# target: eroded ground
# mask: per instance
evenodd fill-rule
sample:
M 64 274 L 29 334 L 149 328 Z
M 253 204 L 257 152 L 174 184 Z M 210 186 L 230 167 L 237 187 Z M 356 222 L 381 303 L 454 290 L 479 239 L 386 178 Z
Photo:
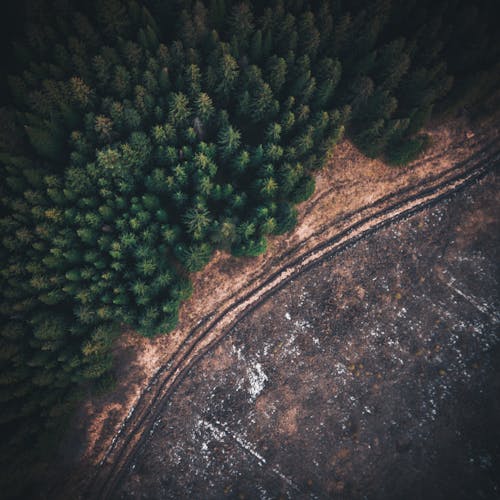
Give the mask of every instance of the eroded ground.
M 498 273 L 498 177 L 490 174 L 482 182 L 449 200 L 379 232 L 297 278 L 242 320 L 222 342 L 193 369 L 164 409 L 150 437 L 116 492 L 116 498 L 302 498 L 311 497 L 368 498 L 498 498 L 500 494 L 500 367 Z

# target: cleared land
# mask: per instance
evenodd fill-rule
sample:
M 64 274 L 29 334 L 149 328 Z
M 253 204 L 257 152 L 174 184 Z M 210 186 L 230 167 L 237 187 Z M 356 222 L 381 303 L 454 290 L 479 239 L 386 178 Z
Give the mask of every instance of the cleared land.
M 117 391 L 110 396 L 88 402 L 79 414 L 73 436 L 65 445 L 65 463 L 71 485 L 62 488 L 65 497 L 69 490 L 85 491 L 87 495 L 96 496 L 112 493 L 125 465 L 132 460 L 137 444 L 146 437 L 166 397 L 173 391 L 193 362 L 239 318 L 292 277 L 308 257 L 310 264 L 354 241 L 354 230 L 362 237 L 390 219 L 400 217 L 440 198 L 463 183 L 469 183 L 477 176 L 483 175 L 496 154 L 497 142 L 494 130 L 475 135 L 463 122 L 457 122 L 451 134 L 444 128 L 431 131 L 436 144 L 427 156 L 413 166 L 403 169 L 390 168 L 381 163 L 363 158 L 347 141 L 340 146 L 328 167 L 319 174 L 315 196 L 301 207 L 300 225 L 291 235 L 272 239 L 270 252 L 258 259 L 240 260 L 221 254 L 195 279 L 195 295 L 183 309 L 180 326 L 174 335 L 149 341 L 131 333 L 122 338 L 116 349 L 119 358 Z M 89 477 L 93 478 L 90 490 L 84 489 Z M 279 278 L 273 285 L 270 281 Z
M 236 325 L 214 351 L 210 351 L 194 367 L 162 409 L 149 434 L 112 496 L 118 498 L 270 498 L 282 497 L 403 498 L 496 498 L 500 490 L 500 434 L 498 429 L 500 374 L 498 271 L 499 251 L 498 200 L 499 177 L 491 173 L 478 184 L 448 200 L 384 229 L 297 277 Z

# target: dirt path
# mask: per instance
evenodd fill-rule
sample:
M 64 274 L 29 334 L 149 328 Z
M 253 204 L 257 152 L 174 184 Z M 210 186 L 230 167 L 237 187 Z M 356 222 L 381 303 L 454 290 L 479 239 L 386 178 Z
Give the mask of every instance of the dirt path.
M 363 159 L 349 143 L 342 143 L 332 161 L 344 169 L 340 173 L 329 167 L 319 175 L 317 194 L 302 208 L 299 228 L 288 238 L 277 238 L 272 241 L 271 252 L 261 258 L 236 264 L 237 269 L 227 269 L 233 259 L 220 254 L 195 280 L 196 293 L 191 302 L 198 305 L 183 313 L 181 327 L 170 341 L 161 340 L 151 343 L 143 356 L 145 389 L 120 410 L 128 409 L 127 415 L 113 434 L 111 441 L 101 440 L 100 453 L 94 453 L 99 460 L 84 498 L 106 498 L 114 490 L 123 470 L 133 457 L 138 446 L 150 430 L 156 416 L 169 396 L 197 360 L 216 345 L 236 322 L 253 310 L 258 304 L 294 277 L 308 269 L 312 265 L 392 222 L 399 220 L 440 200 L 482 176 L 499 159 L 497 138 L 479 140 L 469 131 L 464 131 L 465 139 L 459 143 L 451 141 L 444 131 L 438 130 L 433 133 L 437 138 L 434 150 L 416 164 L 403 170 L 390 168 L 376 161 L 364 161 L 364 168 L 357 170 L 357 182 L 352 178 L 359 160 Z M 332 205 L 342 207 L 342 212 L 332 213 Z M 94 431 L 96 446 L 103 434 Z M 226 277 L 230 272 L 235 273 L 230 280 Z
M 69 478 L 72 484 L 62 488 L 66 497 L 69 491 L 86 491 L 85 497 L 104 497 L 112 490 L 121 470 L 133 455 L 137 446 L 152 424 L 155 414 L 196 360 L 215 344 L 234 323 L 247 314 L 262 300 L 292 278 L 316 262 L 369 234 L 378 228 L 422 208 L 473 181 L 484 173 L 497 153 L 498 135 L 494 132 L 475 134 L 461 122 L 451 128 L 439 128 L 430 131 L 435 144 L 425 157 L 414 164 L 402 169 L 386 166 L 382 162 L 366 159 L 347 141 L 339 145 L 329 163 L 317 178 L 317 187 L 314 196 L 300 207 L 299 225 L 292 234 L 271 239 L 268 252 L 257 259 L 236 259 L 219 252 L 207 268 L 194 277 L 195 292 L 193 298 L 182 307 L 179 328 L 171 335 L 152 340 L 144 339 L 130 331 L 121 338 L 116 348 L 120 360 L 118 368 L 118 386 L 112 397 L 88 401 L 82 411 L 80 432 L 86 441 L 78 466 L 81 476 L 73 473 Z M 127 360 L 127 353 L 133 353 L 137 357 Z

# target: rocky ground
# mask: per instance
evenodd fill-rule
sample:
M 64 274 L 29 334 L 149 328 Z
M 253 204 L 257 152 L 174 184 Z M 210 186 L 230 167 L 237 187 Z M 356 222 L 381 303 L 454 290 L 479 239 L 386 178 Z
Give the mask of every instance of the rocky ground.
M 487 499 L 500 497 L 500 400 L 500 366 L 498 272 L 500 231 L 498 226 L 499 176 L 492 173 L 475 186 L 434 207 L 379 232 L 296 278 L 239 323 L 222 342 L 194 367 L 163 410 L 150 435 L 115 494 L 115 498 L 306 498 L 422 498 Z

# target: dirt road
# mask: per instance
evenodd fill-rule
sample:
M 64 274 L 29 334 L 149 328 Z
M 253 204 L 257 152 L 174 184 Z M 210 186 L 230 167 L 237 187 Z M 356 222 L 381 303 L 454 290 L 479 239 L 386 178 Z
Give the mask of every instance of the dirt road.
M 330 190 L 321 188 L 324 183 L 320 178 L 318 191 L 303 211 L 301 226 L 289 237 L 285 245 L 278 242 L 267 257 L 263 258 L 250 274 L 241 273 L 247 281 L 238 281 L 238 286 L 221 290 L 216 300 L 204 301 L 205 314 L 197 319 L 196 326 L 179 337 L 163 355 L 156 355 L 154 366 L 158 366 L 158 360 L 165 360 L 150 377 L 147 384 L 143 384 L 138 396 L 128 408 L 128 414 L 111 435 L 111 442 L 101 438 L 101 452 L 98 464 L 91 469 L 92 479 L 83 497 L 88 498 L 105 498 L 114 492 L 123 473 L 134 458 L 139 445 L 147 438 L 161 409 L 191 367 L 220 342 L 236 323 L 246 316 L 259 304 L 291 280 L 311 267 L 380 229 L 442 200 L 458 190 L 473 183 L 493 167 L 498 159 L 498 143 L 496 138 L 481 140 L 471 137 L 465 141 L 434 152 L 409 170 L 386 172 L 385 184 L 367 192 L 358 201 L 369 201 L 351 210 L 347 210 L 353 203 L 343 203 L 344 211 L 331 219 L 317 219 L 309 224 L 303 224 L 309 214 L 321 212 L 322 203 L 332 202 Z M 224 273 L 224 262 L 213 262 L 206 275 L 213 279 L 215 265 Z M 350 145 L 344 145 L 344 150 L 349 150 Z M 343 165 L 341 159 L 337 158 L 338 164 Z M 193 320 L 193 312 L 187 319 Z

